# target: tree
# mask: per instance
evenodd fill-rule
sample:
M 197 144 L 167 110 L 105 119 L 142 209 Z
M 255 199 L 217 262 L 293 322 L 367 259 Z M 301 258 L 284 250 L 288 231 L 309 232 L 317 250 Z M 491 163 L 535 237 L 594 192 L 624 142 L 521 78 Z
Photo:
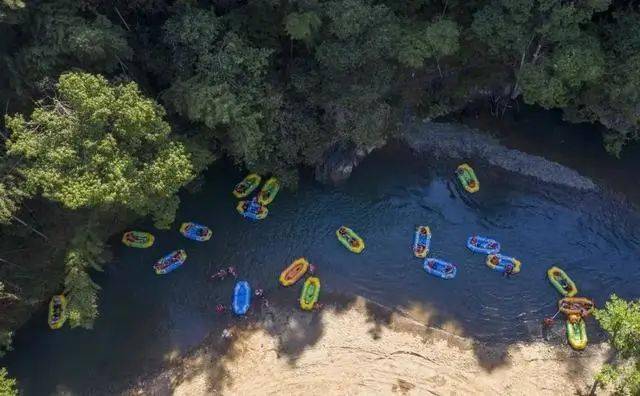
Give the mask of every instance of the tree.
M 628 301 L 621 299 L 614 294 L 602 309 L 596 310 L 594 315 L 600 325 L 609 334 L 609 341 L 617 352 L 617 365 L 605 365 L 596 379 L 602 384 L 612 386 L 616 394 L 623 395 L 635 395 L 640 394 L 640 300 Z
M 103 237 L 98 231 L 94 223 L 78 229 L 65 258 L 65 292 L 68 301 L 67 310 L 70 327 L 77 327 L 92 328 L 93 322 L 98 314 L 97 294 L 100 287 L 91 280 L 88 271 L 92 269 L 98 271 L 102 271 L 102 265 L 106 260 Z
M 19 92 L 27 88 L 37 88 L 41 90 L 48 87 L 48 82 L 56 81 L 60 73 L 72 67 L 76 67 L 96 72 L 111 72 L 134 55 L 126 40 L 124 30 L 111 22 L 104 16 L 97 13 L 93 19 L 82 16 L 79 3 L 71 0 L 56 0 L 42 3 L 35 7 L 30 7 L 27 21 L 23 25 L 22 37 L 24 42 L 9 60 L 8 70 L 12 72 L 11 81 Z
M 9 377 L 6 368 L 0 368 L 0 396 L 17 396 L 18 394 L 16 387 L 16 380 Z
M 188 8 L 167 21 L 164 27 L 164 40 L 172 52 L 175 65 L 175 75 L 173 83 L 164 95 L 165 100 L 181 115 L 204 126 L 208 136 L 223 143 L 230 154 L 250 168 L 261 165 L 261 157 L 265 149 L 264 140 L 272 129 L 273 117 L 280 105 L 280 94 L 268 83 L 266 76 L 272 51 L 253 47 L 237 33 L 229 31 L 225 21 L 212 11 Z
M 517 78 L 512 94 L 513 99 L 521 94 L 519 84 L 526 83 L 540 84 L 540 79 L 551 83 L 554 94 L 550 95 L 539 94 L 529 98 L 533 102 L 540 97 L 546 105 L 558 99 L 562 100 L 562 79 L 546 76 L 555 65 L 551 59 L 551 65 L 542 62 L 557 49 L 559 53 L 555 55 L 555 61 L 566 61 L 571 69 L 576 63 L 586 67 L 587 60 L 574 58 L 593 54 L 594 43 L 589 43 L 591 51 L 579 52 L 575 51 L 585 39 L 584 25 L 588 24 L 595 13 L 604 11 L 610 6 L 611 0 L 597 0 L 586 2 L 559 2 L 544 0 L 510 0 L 500 1 L 494 0 L 475 13 L 471 28 L 477 38 L 487 46 L 490 53 L 502 60 L 515 66 L 514 74 Z M 529 92 L 539 92 L 538 86 L 527 87 Z
M 112 85 L 102 76 L 83 73 L 66 73 L 59 78 L 56 98 L 39 102 L 28 121 L 20 115 L 5 118 L 12 135 L 7 143 L 10 155 L 23 157 L 23 162 L 19 169 L 29 189 L 62 204 L 70 209 L 91 208 L 116 211 L 120 208 L 129 209 L 141 216 L 152 215 L 158 227 L 166 228 L 172 222 L 179 201 L 176 195 L 180 187 L 192 180 L 205 164 L 192 162 L 192 156 L 183 143 L 170 137 L 170 126 L 163 120 L 164 110 L 156 102 L 142 96 L 135 83 Z
M 285 30 L 290 37 L 295 40 L 300 40 L 309 43 L 314 34 L 315 34 L 321 25 L 321 20 L 316 12 L 309 11 L 301 13 L 294 12 L 287 15 L 285 22 Z

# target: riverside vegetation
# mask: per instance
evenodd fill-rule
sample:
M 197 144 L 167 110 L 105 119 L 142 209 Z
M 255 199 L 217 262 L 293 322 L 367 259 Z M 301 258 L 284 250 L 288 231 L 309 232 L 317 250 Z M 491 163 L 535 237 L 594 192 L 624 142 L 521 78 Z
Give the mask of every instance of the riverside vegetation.
M 98 287 L 90 277 L 108 258 L 106 238 L 132 220 L 149 216 L 158 228 L 168 228 L 179 204 L 177 193 L 222 155 L 260 173 L 274 172 L 289 185 L 295 185 L 298 167 L 316 165 L 334 147 L 377 147 L 396 134 L 406 108 L 429 118 L 450 114 L 483 97 L 489 100 L 495 113 L 505 112 L 516 99 L 550 109 L 561 109 L 568 121 L 600 123 L 607 129 L 602 141 L 613 155 L 620 155 L 625 144 L 638 138 L 640 123 L 640 10 L 632 1 L 484 0 L 331 0 L 215 0 L 49 1 L 0 0 L 0 103 L 5 116 L 1 119 L 0 192 L 0 342 L 9 349 L 11 333 L 56 292 L 64 289 L 69 299 L 69 325 L 90 328 L 98 313 Z M 614 298 L 596 316 L 620 353 L 619 365 L 606 367 L 599 380 L 614 384 L 619 393 L 638 393 L 640 386 L 640 313 L 637 303 Z M 0 392 L 11 392 L 15 384 L 1 371 Z

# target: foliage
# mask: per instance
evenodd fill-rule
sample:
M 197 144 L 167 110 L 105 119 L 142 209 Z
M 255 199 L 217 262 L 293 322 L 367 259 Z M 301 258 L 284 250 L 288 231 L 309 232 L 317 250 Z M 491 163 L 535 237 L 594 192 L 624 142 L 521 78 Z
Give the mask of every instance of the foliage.
M 29 9 L 28 21 L 24 23 L 23 27 L 33 39 L 25 42 L 12 57 L 8 66 L 13 73 L 13 83 L 17 89 L 30 88 L 36 84 L 40 89 L 47 80 L 55 81 L 60 73 L 72 66 L 98 72 L 112 72 L 124 61 L 131 59 L 133 53 L 124 36 L 124 30 L 113 23 L 103 15 L 98 14 L 92 18 L 86 18 L 81 15 L 78 2 L 70 0 L 49 1 Z
M 92 269 L 98 271 L 102 271 L 102 265 L 107 261 L 104 248 L 103 236 L 96 230 L 94 224 L 78 229 L 69 249 L 66 255 L 65 264 L 66 268 L 65 285 L 65 292 L 68 301 L 67 310 L 70 327 L 77 327 L 92 328 L 94 319 L 98 316 L 97 303 L 97 293 L 100 287 L 91 280 L 88 271 Z
M 596 311 L 594 315 L 602 328 L 609 334 L 609 341 L 617 352 L 619 361 L 616 366 L 606 365 L 598 376 L 599 382 L 606 385 L 612 385 L 616 394 L 625 395 L 636 395 L 640 393 L 640 300 L 632 301 L 626 301 L 613 294 L 604 308 Z
M 0 396 L 14 396 L 18 394 L 16 387 L 16 380 L 8 376 L 7 370 L 4 368 L 0 368 Z
M 105 209 L 127 208 L 141 215 L 151 214 L 159 227 L 166 227 L 171 223 L 178 205 L 177 190 L 195 177 L 198 166 L 192 163 L 190 155 L 183 144 L 170 138 L 170 127 L 163 119 L 164 111 L 157 103 L 142 96 L 135 82 L 111 86 L 104 77 L 83 73 L 69 73 L 61 76 L 57 88 L 57 96 L 48 102 L 40 102 L 27 122 L 21 115 L 6 118 L 7 125 L 12 134 L 8 144 L 9 154 L 25 158 L 20 169 L 29 188 L 72 209 L 95 207 Z
M 304 42 L 309 42 L 321 25 L 321 21 L 317 13 L 310 11 L 307 12 L 300 13 L 294 12 L 288 15 L 287 16 L 285 22 L 285 29 L 287 33 L 292 39 L 306 41 Z
M 263 149 L 263 141 L 269 128 L 270 115 L 279 105 L 279 96 L 265 79 L 270 50 L 250 47 L 237 33 L 224 32 L 225 22 L 216 16 L 213 11 L 188 8 L 181 13 L 168 20 L 164 27 L 164 41 L 171 49 L 176 67 L 174 82 L 165 94 L 165 99 L 180 114 L 190 120 L 204 124 L 211 138 L 216 137 L 225 142 L 230 153 L 246 163 L 248 167 L 255 167 Z

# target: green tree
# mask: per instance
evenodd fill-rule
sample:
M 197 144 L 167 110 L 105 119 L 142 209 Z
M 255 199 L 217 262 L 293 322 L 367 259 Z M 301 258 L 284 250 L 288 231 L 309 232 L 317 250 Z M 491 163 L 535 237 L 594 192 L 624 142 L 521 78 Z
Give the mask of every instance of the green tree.
M 183 143 L 170 137 L 170 126 L 163 120 L 164 110 L 154 101 L 143 96 L 135 83 L 112 85 L 103 77 L 84 73 L 69 73 L 61 76 L 57 86 L 57 96 L 48 101 L 38 103 L 28 122 L 20 115 L 5 118 L 12 135 L 7 143 L 10 155 L 24 158 L 19 169 L 31 191 L 40 192 L 46 197 L 59 202 L 71 209 L 88 208 L 116 211 L 120 208 L 129 209 L 141 216 L 152 215 L 158 227 L 166 228 L 173 220 L 179 201 L 176 194 L 182 186 L 192 180 L 205 164 L 192 162 L 192 156 Z
M 286 16 L 285 25 L 285 30 L 290 37 L 295 40 L 300 40 L 309 43 L 314 35 L 320 27 L 322 22 L 317 13 L 310 11 L 300 13 L 294 12 Z
M 171 50 L 176 68 L 173 83 L 163 96 L 167 102 L 181 115 L 189 120 L 203 125 L 208 136 L 223 143 L 228 152 L 251 168 L 260 164 L 260 159 L 265 149 L 264 140 L 272 129 L 274 115 L 280 105 L 280 95 L 269 83 L 266 76 L 272 51 L 253 47 L 235 32 L 229 31 L 226 22 L 212 11 L 188 8 L 167 21 L 164 27 L 164 40 Z
M 623 395 L 640 395 L 640 300 L 632 301 L 626 301 L 613 294 L 603 309 L 596 310 L 594 315 L 600 325 L 609 335 L 609 341 L 616 350 L 618 362 L 614 365 L 605 365 L 597 378 L 601 384 L 612 386 L 616 394 Z
M 520 95 L 521 84 L 531 84 L 525 88 L 525 100 L 535 103 L 537 99 L 543 100 L 543 105 L 553 105 L 557 99 L 563 104 L 564 84 L 575 82 L 566 80 L 571 76 L 570 70 L 588 69 L 589 60 L 581 57 L 598 55 L 595 44 L 586 38 L 584 29 L 595 13 L 607 10 L 611 0 L 596 0 L 585 2 L 560 2 L 544 0 L 510 0 L 500 1 L 494 0 L 475 13 L 471 28 L 477 38 L 487 46 L 491 54 L 505 62 L 515 65 L 514 73 L 517 78 L 512 94 L 514 98 Z M 539 92 L 544 83 L 550 83 L 553 94 Z M 601 67 L 602 59 L 596 59 L 597 66 L 590 72 L 590 79 Z M 588 44 L 588 49 L 581 51 L 580 45 Z M 554 72 L 565 75 L 553 76 Z M 583 81 L 579 81 L 574 84 L 580 85 Z
M 70 327 L 77 327 L 92 328 L 94 321 L 98 314 L 97 294 L 100 287 L 90 279 L 89 270 L 102 271 L 102 265 L 107 259 L 105 252 L 103 240 L 104 236 L 98 233 L 95 223 L 78 229 L 65 258 L 65 292 L 68 301 L 67 310 Z
M 85 18 L 82 13 L 79 2 L 68 0 L 45 1 L 36 7 L 28 7 L 28 16 L 22 26 L 21 38 L 23 42 L 9 61 L 8 70 L 12 72 L 12 82 L 19 91 L 26 88 L 47 86 L 46 81 L 56 81 L 59 74 L 71 67 L 76 67 L 95 72 L 110 72 L 132 58 L 133 53 L 126 40 L 124 30 L 99 13 L 91 18 Z
M 18 393 L 16 387 L 16 380 L 8 376 L 7 370 L 4 368 L 0 368 L 0 396 L 16 396 Z

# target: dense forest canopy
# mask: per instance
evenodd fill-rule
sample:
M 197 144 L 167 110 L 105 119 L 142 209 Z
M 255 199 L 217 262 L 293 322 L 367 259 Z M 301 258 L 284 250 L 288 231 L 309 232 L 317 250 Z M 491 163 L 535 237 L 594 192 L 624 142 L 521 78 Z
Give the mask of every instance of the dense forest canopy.
M 1 340 L 10 340 L 9 333 L 55 292 L 65 290 L 69 298 L 72 326 L 90 327 L 97 314 L 97 288 L 88 271 L 104 263 L 106 237 L 137 217 L 150 216 L 159 228 L 171 225 L 178 203 L 177 193 L 222 154 L 255 171 L 276 173 L 290 185 L 295 184 L 299 165 L 317 165 L 326 153 L 341 147 L 377 147 L 394 135 L 407 111 L 430 119 L 457 111 L 474 101 L 488 97 L 504 108 L 513 100 L 562 110 L 568 120 L 600 123 L 608 129 L 604 141 L 611 153 L 618 156 L 625 144 L 637 138 L 640 127 L 640 11 L 633 1 L 591 0 L 296 0 L 124 0 L 0 0 L 0 103 L 4 116 L 0 125 L 4 143 L 0 160 L 0 216 L 3 251 L 22 250 L 0 257 Z

